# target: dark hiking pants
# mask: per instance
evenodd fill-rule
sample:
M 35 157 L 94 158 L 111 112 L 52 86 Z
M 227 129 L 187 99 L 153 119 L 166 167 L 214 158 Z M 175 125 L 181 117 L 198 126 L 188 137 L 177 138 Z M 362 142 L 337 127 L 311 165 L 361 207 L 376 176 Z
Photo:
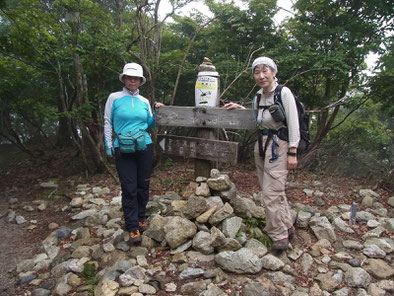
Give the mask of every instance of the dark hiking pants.
M 120 153 L 119 148 L 115 148 L 116 160 L 116 167 L 121 184 L 122 194 L 122 207 L 125 220 L 126 228 L 129 232 L 133 231 L 134 233 L 138 228 L 138 221 L 145 221 L 146 206 L 149 199 L 149 188 L 153 154 L 153 145 L 148 143 L 146 150 L 133 153 Z

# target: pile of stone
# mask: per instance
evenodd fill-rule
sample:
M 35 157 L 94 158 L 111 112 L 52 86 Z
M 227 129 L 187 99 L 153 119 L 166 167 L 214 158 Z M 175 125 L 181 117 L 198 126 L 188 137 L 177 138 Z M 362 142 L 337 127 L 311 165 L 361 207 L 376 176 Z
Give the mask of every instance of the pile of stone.
M 210 178 L 199 178 L 187 186 L 182 197 L 172 192 L 159 196 L 154 196 L 147 206 L 150 213 L 148 230 L 143 234 L 141 246 L 130 246 L 128 234 L 122 228 L 121 196 L 116 196 L 109 201 L 104 198 L 112 193 L 106 188 L 79 185 L 69 206 L 64 208 L 75 222 L 72 228 L 62 226 L 54 230 L 42 243 L 42 248 L 35 257 L 21 262 L 17 265 L 16 272 L 20 284 L 34 285 L 32 295 L 87 295 L 94 290 L 94 295 L 135 295 L 196 295 L 211 296 L 234 295 L 290 295 L 294 296 L 321 295 L 389 295 L 394 293 L 393 239 L 394 225 L 393 210 L 388 212 L 377 194 L 370 190 L 359 190 L 358 195 L 363 210 L 357 213 L 356 225 L 349 225 L 350 205 L 333 206 L 320 213 L 317 207 L 297 203 L 291 206 L 298 237 L 287 252 L 273 253 L 261 242 L 246 234 L 248 229 L 244 223 L 245 219 L 264 218 L 264 209 L 258 201 L 259 195 L 241 196 L 228 176 L 213 169 Z M 94 266 L 97 272 L 94 276 L 98 283 L 86 283 L 86 266 Z M 320 197 L 322 192 L 331 190 L 320 187 L 318 190 L 306 189 L 304 194 Z M 394 209 L 394 196 L 386 201 Z M 262 230 L 254 229 L 254 234 Z
M 239 231 L 243 225 L 243 219 L 265 217 L 264 208 L 258 205 L 250 198 L 238 196 L 235 186 L 226 175 L 220 175 L 219 170 L 212 170 L 210 179 L 200 177 L 186 188 L 183 196 L 186 200 L 181 199 L 176 195 L 167 195 L 165 199 L 154 200 L 148 206 L 148 211 L 155 213 L 149 221 L 149 228 L 144 234 L 164 246 L 169 245 L 172 254 L 183 252 L 191 248 L 196 251 L 206 255 L 241 249 L 246 240 L 245 231 Z M 160 203 L 166 203 L 165 207 L 160 207 Z M 245 273 L 254 270 L 246 268 Z M 166 209 L 163 213 L 161 208 Z

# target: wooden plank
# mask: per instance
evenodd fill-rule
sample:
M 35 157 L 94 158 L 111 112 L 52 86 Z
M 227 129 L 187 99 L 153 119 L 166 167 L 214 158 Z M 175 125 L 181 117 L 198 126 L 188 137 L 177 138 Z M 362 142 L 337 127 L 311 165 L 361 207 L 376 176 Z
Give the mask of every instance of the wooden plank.
M 237 109 L 230 110 L 214 107 L 194 107 L 172 106 L 164 106 L 157 109 L 156 122 L 157 125 L 166 126 L 200 127 L 209 128 L 218 128 L 241 129 L 255 129 L 256 125 L 253 118 L 251 109 L 243 109 L 245 110 Z
M 158 135 L 159 146 L 161 147 L 162 153 L 172 155 L 187 157 L 192 158 L 209 160 L 235 164 L 237 164 L 238 156 L 238 149 L 239 143 L 233 142 L 214 140 L 205 139 L 190 137 L 185 137 L 169 135 Z

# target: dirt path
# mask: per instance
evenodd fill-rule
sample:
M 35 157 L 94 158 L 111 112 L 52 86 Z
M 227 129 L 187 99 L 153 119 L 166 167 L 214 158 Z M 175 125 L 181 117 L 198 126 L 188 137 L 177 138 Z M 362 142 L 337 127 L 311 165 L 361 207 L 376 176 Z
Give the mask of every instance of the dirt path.
M 14 149 L 9 145 L 0 145 L 0 295 L 14 296 L 15 295 L 23 295 L 23 287 L 16 285 L 17 278 L 14 272 L 17 264 L 23 260 L 32 258 L 38 252 L 42 241 L 52 231 L 48 229 L 49 222 L 56 222 L 62 225 L 67 225 L 68 221 L 68 217 L 58 209 L 66 202 L 64 200 L 53 202 L 48 201 L 48 208 L 43 211 L 39 211 L 33 201 L 39 199 L 45 200 L 45 195 L 38 185 L 42 180 L 46 180 L 55 176 L 60 168 L 65 166 L 55 164 L 50 167 L 44 166 L 39 162 L 29 161 L 24 154 Z M 15 198 L 19 201 L 13 206 L 13 210 L 19 215 L 23 216 L 29 222 L 19 225 L 14 220 L 11 223 L 6 220 L 10 207 L 9 202 L 10 198 Z M 31 220 L 36 220 L 35 229 L 27 230 Z M 23 208 L 28 205 L 35 209 L 31 212 Z
M 35 287 L 25 285 L 19 286 L 14 284 L 17 279 L 14 271 L 17 264 L 23 260 L 30 259 L 38 253 L 41 242 L 52 232 L 48 228 L 48 223 L 55 222 L 62 226 L 69 226 L 73 223 L 67 213 L 62 211 L 63 206 L 68 204 L 75 191 L 75 185 L 89 183 L 93 186 L 108 186 L 114 192 L 119 189 L 119 185 L 106 175 L 95 175 L 86 180 L 83 174 L 75 174 L 76 169 L 71 167 L 69 155 L 73 153 L 66 153 L 49 162 L 30 160 L 14 160 L 14 165 L 10 166 L 9 158 L 2 156 L 2 150 L 0 144 L 0 295 L 14 296 L 24 295 L 25 290 L 31 290 Z M 181 193 L 193 178 L 193 163 L 175 163 L 171 165 L 164 165 L 154 171 L 151 184 L 151 195 L 155 194 L 159 195 L 169 191 Z M 324 196 L 325 207 L 345 202 L 353 193 L 353 188 L 360 188 L 361 182 L 354 180 L 342 178 L 327 178 L 323 180 L 334 194 Z M 256 173 L 252 167 L 227 167 L 222 169 L 228 173 L 240 192 L 254 193 L 259 191 Z M 21 215 L 28 221 L 37 220 L 36 229 L 26 230 L 30 223 L 18 225 L 14 222 L 8 223 L 5 218 L 10 206 L 8 202 L 10 198 L 18 198 L 15 211 L 17 215 Z M 289 188 L 287 194 L 291 202 L 299 202 L 314 205 L 314 197 L 307 197 L 300 188 Z M 39 187 L 39 183 L 53 179 L 60 185 L 58 191 L 59 199 L 48 199 L 48 192 Z M 298 174 L 296 179 L 300 183 L 310 184 L 315 180 L 315 176 Z M 48 200 L 47 208 L 43 211 L 37 210 L 36 200 Z M 393 192 L 382 192 L 381 196 L 391 196 Z M 32 206 L 34 210 L 26 210 L 24 206 Z M 7 163 L 1 162 L 7 159 Z
M 24 230 L 18 225 L 9 223 L 2 219 L 0 221 L 0 238 L 1 236 L 0 245 L 0 295 L 17 295 L 14 287 L 16 279 L 14 274 L 8 271 L 13 271 L 18 263 L 23 260 L 31 258 L 38 247 L 38 243 L 29 243 L 25 241 L 26 230 Z

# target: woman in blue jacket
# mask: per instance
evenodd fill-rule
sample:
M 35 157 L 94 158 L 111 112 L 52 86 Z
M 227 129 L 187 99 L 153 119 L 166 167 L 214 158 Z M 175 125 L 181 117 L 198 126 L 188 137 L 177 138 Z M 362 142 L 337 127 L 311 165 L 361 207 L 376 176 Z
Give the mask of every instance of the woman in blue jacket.
M 137 243 L 141 242 L 141 233 L 147 228 L 147 224 L 145 216 L 146 212 L 146 208 L 149 198 L 149 186 L 152 166 L 153 152 L 152 140 L 150 136 L 145 130 L 154 128 L 155 122 L 155 118 L 150 105 L 149 100 L 139 94 L 139 87 L 146 82 L 141 65 L 134 63 L 127 63 L 124 67 L 122 72 L 119 76 L 120 81 L 124 83 L 123 90 L 110 94 L 106 102 L 104 114 L 104 132 L 106 152 L 109 157 L 115 156 L 116 167 L 121 185 L 122 193 L 122 207 L 124 215 L 126 228 L 130 235 L 130 243 Z M 132 153 L 121 153 L 119 147 L 119 142 L 117 137 L 113 138 L 113 134 L 124 133 L 137 130 L 142 130 L 145 137 L 146 149 Z M 155 103 L 156 109 L 164 104 L 159 103 Z

